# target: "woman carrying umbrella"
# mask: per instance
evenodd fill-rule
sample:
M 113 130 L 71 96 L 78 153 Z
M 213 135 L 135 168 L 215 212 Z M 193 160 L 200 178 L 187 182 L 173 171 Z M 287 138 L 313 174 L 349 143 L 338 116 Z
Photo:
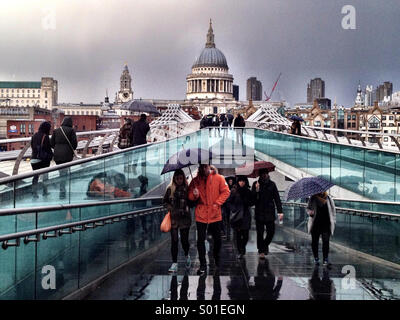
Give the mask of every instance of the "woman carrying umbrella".
M 312 241 L 312 248 L 315 264 L 319 265 L 318 247 L 320 235 L 322 237 L 323 265 L 328 267 L 330 264 L 328 260 L 329 250 L 329 244 L 330 236 L 333 235 L 336 221 L 336 211 L 334 201 L 325 191 L 312 196 L 308 202 L 307 211 L 310 217 L 308 221 L 308 233 L 311 233 Z
M 173 263 L 172 264 L 168 271 L 175 274 L 178 270 L 177 255 L 178 257 L 178 243 L 179 239 L 178 235 L 178 231 L 180 231 L 181 242 L 186 258 L 186 268 L 190 268 L 191 262 L 189 251 L 189 232 L 191 224 L 191 218 L 188 201 L 188 184 L 183 170 L 179 169 L 174 172 L 172 180 L 167 189 L 163 199 L 163 203 L 167 208 L 170 213 L 171 217 L 171 251 Z

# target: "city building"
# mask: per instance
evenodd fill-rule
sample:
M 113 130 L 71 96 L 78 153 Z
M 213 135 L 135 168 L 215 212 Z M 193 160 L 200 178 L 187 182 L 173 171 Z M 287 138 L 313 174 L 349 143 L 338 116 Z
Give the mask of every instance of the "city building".
M 58 103 L 58 82 L 50 77 L 42 77 L 40 81 L 0 81 L 0 106 L 19 107 L 38 107 L 50 110 Z
M 239 101 L 239 86 L 237 85 L 233 85 L 233 96 L 236 101 Z
M 361 84 L 358 85 L 356 100 L 355 98 L 355 105 L 358 106 L 364 106 L 364 95 L 361 88 Z
M 213 113 L 226 113 L 229 109 L 234 108 L 238 105 L 233 96 L 233 76 L 229 73 L 229 69 L 225 55 L 215 45 L 214 36 L 211 19 L 207 35 L 205 47 L 197 58 L 192 66 L 192 72 L 186 78 L 187 83 L 186 94 L 186 100 L 185 104 L 197 108 L 203 115 Z
M 129 72 L 127 64 L 125 64 L 123 71 L 120 78 L 120 88 L 118 92 L 116 95 L 115 104 L 121 104 L 125 102 L 127 102 L 133 99 L 132 80 L 132 78 Z
M 311 80 L 309 84 L 307 86 L 307 103 L 313 103 L 313 101 L 317 98 L 324 98 L 325 96 L 325 82 L 320 78 L 316 78 Z
M 262 100 L 262 83 L 255 77 L 249 77 L 251 78 L 247 79 L 247 84 L 246 99 L 249 100 L 258 101 Z

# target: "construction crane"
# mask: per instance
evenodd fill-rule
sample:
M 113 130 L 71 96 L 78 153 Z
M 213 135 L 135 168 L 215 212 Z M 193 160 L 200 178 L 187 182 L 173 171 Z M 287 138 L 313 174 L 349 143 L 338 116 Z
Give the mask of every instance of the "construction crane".
M 282 73 L 280 73 L 273 87 L 269 96 L 267 95 L 265 91 L 264 92 L 266 100 L 264 101 L 269 101 L 271 99 L 272 95 L 272 94 L 274 91 L 276 87 Z

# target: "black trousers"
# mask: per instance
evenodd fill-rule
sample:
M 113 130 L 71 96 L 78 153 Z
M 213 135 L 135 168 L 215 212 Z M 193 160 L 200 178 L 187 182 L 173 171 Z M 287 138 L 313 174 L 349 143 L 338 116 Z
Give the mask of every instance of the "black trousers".
M 314 258 L 318 258 L 318 253 L 319 239 L 321 235 L 322 237 L 322 244 L 323 258 L 324 260 L 328 259 L 329 251 L 329 246 L 330 234 L 331 236 L 330 230 L 324 230 L 316 228 L 311 229 L 312 245 L 312 249 L 314 257 Z
M 216 266 L 219 266 L 220 253 L 221 245 L 221 235 L 220 226 L 222 222 L 218 221 L 213 223 L 208 224 L 199 222 L 196 222 L 197 228 L 197 246 L 199 257 L 201 267 L 206 267 L 206 256 L 205 258 L 206 253 L 205 242 L 207 231 L 208 230 L 211 235 L 213 239 L 213 254 L 215 261 Z
M 244 255 L 246 252 L 246 247 L 249 237 L 249 230 L 235 230 L 236 234 L 236 240 L 237 248 L 239 253 Z
M 265 222 L 257 221 L 256 219 L 257 242 L 257 248 L 259 253 L 267 253 L 267 250 L 269 245 L 272 241 L 275 231 L 275 221 Z M 264 233 L 266 229 L 266 235 L 264 238 Z
M 44 168 L 46 168 L 50 166 L 50 162 L 42 161 L 41 162 L 35 163 L 31 163 L 32 169 L 34 170 L 38 170 Z M 33 192 L 36 193 L 37 191 L 37 185 L 39 177 L 39 175 L 34 175 L 33 179 L 32 180 Z M 43 182 L 45 182 L 47 179 L 48 181 L 48 175 L 46 172 L 43 176 Z M 47 192 L 47 187 L 45 183 L 44 183 L 43 184 L 44 192 Z
M 179 243 L 178 231 L 180 231 L 181 241 L 182 247 L 186 256 L 188 255 L 190 246 L 189 241 L 189 232 L 190 228 L 185 228 L 181 229 L 175 228 L 171 228 L 171 251 L 172 259 L 174 263 L 177 263 L 178 249 L 178 241 Z

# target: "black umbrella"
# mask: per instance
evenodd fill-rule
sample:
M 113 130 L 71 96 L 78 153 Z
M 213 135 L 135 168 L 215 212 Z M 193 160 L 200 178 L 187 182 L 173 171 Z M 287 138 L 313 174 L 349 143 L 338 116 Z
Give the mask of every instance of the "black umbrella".
M 144 112 L 159 115 L 161 114 L 153 104 L 147 101 L 137 100 L 130 100 L 130 101 L 123 104 L 122 103 L 121 109 L 130 110 L 130 111 L 139 112 Z

